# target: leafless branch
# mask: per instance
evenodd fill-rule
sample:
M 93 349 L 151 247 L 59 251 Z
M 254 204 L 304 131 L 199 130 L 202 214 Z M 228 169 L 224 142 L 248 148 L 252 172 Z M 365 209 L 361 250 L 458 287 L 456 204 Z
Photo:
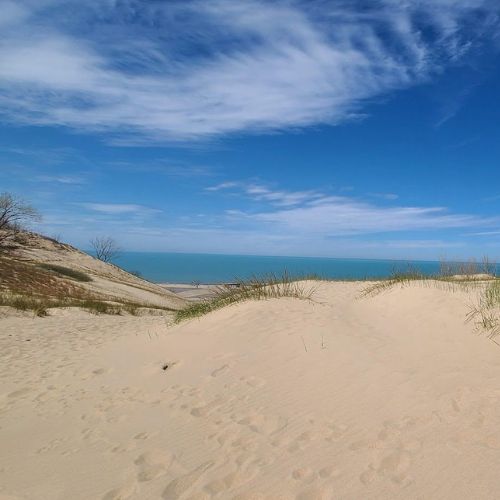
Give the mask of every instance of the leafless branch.
M 6 246 L 10 241 L 14 240 L 19 233 L 26 229 L 27 224 L 41 220 L 41 216 L 36 209 L 19 198 L 6 191 L 0 194 L 0 249 Z
M 94 250 L 96 258 L 104 262 L 109 262 L 115 259 L 120 253 L 120 249 L 115 240 L 110 237 L 96 237 L 89 241 L 91 245 Z

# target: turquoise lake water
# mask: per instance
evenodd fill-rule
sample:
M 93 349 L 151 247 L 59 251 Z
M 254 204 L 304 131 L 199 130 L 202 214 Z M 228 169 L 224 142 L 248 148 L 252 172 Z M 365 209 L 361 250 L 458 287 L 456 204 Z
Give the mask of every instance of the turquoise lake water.
M 408 261 L 353 259 L 295 257 L 259 256 L 204 254 L 172 253 L 125 252 L 116 260 L 116 264 L 128 271 L 137 271 L 148 280 L 163 283 L 190 283 L 197 281 L 204 283 L 214 283 L 231 282 L 239 278 L 243 279 L 255 276 L 264 276 L 271 273 L 280 274 L 285 271 L 292 275 L 316 274 L 324 277 L 341 279 L 377 278 L 386 277 L 396 270 L 402 271 L 408 269 L 409 265 L 428 275 L 439 271 L 439 263 L 428 261 Z

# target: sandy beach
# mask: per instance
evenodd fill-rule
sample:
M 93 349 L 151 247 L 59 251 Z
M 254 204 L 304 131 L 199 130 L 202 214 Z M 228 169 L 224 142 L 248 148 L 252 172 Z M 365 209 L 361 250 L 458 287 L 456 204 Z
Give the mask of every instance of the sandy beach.
M 98 316 L 73 310 L 54 310 L 49 317 L 11 316 L 0 318 L 0 443 L 0 499 L 262 499 L 323 499 L 496 498 L 499 487 L 500 443 L 500 349 L 464 321 L 472 295 L 416 284 L 360 300 L 361 283 L 319 283 L 313 302 L 287 298 L 238 304 L 175 326 L 164 317 Z
M 500 500 L 500 0 L 90 0 L 0 0 L 0 500 Z

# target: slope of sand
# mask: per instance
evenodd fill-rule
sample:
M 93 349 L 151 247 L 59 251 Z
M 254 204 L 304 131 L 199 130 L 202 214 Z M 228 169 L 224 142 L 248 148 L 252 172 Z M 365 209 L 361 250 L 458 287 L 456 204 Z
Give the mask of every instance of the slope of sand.
M 356 299 L 362 284 L 320 283 L 315 302 L 286 299 L 239 304 L 172 328 L 160 317 L 110 317 L 63 311 L 45 319 L 9 318 L 0 321 L 0 499 L 303 499 L 497 499 L 500 488 L 500 348 L 463 322 L 471 296 L 417 285 L 392 290 L 370 299 Z
M 36 267 L 40 264 L 46 264 L 62 266 L 76 271 L 83 272 L 92 279 L 88 282 L 71 282 L 82 289 L 103 300 L 122 302 L 131 302 L 146 306 L 150 305 L 175 309 L 179 309 L 186 305 L 186 300 L 161 286 L 142 279 L 112 264 L 103 262 L 67 244 L 61 243 L 36 233 L 26 232 L 22 234 L 22 242 L 9 254 L 3 254 L 3 258 L 0 262 L 0 276 L 2 271 L 2 266 L 9 266 L 8 259 L 14 259 L 28 265 Z M 55 273 L 53 277 L 59 277 Z

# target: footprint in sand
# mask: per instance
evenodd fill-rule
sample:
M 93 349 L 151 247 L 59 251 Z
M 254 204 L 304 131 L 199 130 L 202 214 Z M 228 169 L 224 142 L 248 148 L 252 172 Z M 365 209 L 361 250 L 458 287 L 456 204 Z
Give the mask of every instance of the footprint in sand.
M 135 494 L 137 489 L 135 483 L 132 483 L 116 488 L 106 493 L 102 498 L 102 500 L 126 500 L 133 497 Z
M 240 471 L 235 471 L 225 475 L 221 478 L 213 480 L 208 483 L 204 486 L 204 490 L 211 495 L 218 495 L 223 494 L 232 488 L 237 486 L 248 480 L 248 476 L 244 474 Z
M 491 449 L 500 450 L 500 435 L 497 431 L 497 433 L 489 435 L 481 444 L 486 447 L 487 447 Z
M 377 475 L 376 471 L 375 470 L 371 468 L 371 464 L 368 469 L 363 472 L 360 476 L 360 480 L 363 484 L 367 485 L 371 483 L 376 479 Z
M 210 500 L 212 497 L 213 496 L 203 492 L 197 492 L 187 497 L 187 499 L 185 500 Z
M 267 500 L 270 498 L 268 497 L 267 497 L 263 494 L 259 492 L 248 492 L 250 493 L 245 493 L 239 494 L 232 498 L 232 500 Z
M 138 467 L 139 471 L 137 475 L 138 482 L 145 482 L 153 480 L 163 475 L 167 472 L 174 460 L 174 456 L 171 454 L 162 450 L 150 450 L 137 457 L 134 463 Z
M 244 377 L 240 380 L 245 381 L 248 386 L 258 388 L 258 387 L 262 387 L 268 383 L 263 379 L 255 376 L 251 376 L 249 377 Z
M 205 473 L 213 466 L 213 462 L 206 462 L 192 471 L 173 480 L 169 483 L 163 492 L 162 497 L 165 500 L 176 500 L 196 484 Z
M 367 470 L 360 475 L 360 480 L 363 484 L 367 485 L 378 478 L 387 478 L 402 486 L 406 486 L 412 482 L 410 478 L 407 476 L 407 472 L 410 467 L 412 462 L 411 455 L 409 452 L 403 450 L 397 449 L 386 455 L 376 464 L 370 464 Z
M 25 387 L 19 389 L 12 392 L 7 395 L 7 398 L 12 399 L 17 399 L 22 398 L 26 396 L 32 392 L 32 389 L 29 387 Z
M 327 426 L 328 430 L 328 434 L 325 438 L 326 441 L 333 442 L 340 440 L 344 436 L 348 429 L 348 426 L 344 424 L 329 423 Z
M 296 500 L 328 500 L 332 498 L 331 491 L 321 488 L 312 488 L 304 491 L 300 493 L 296 496 Z
M 378 469 L 379 474 L 384 475 L 400 474 L 407 471 L 411 464 L 411 456 L 409 452 L 402 450 L 396 450 L 391 453 L 387 455 L 382 458 L 379 464 Z
M 221 375 L 229 371 L 230 370 L 230 366 L 229 364 L 225 364 L 220 367 L 212 371 L 211 374 L 212 377 L 216 377 Z
M 328 466 L 324 467 L 318 471 L 318 474 L 320 478 L 325 479 L 332 477 L 333 478 L 340 476 L 340 472 L 336 466 L 330 465 L 332 466 Z
M 259 446 L 258 440 L 253 436 L 243 436 L 239 437 L 231 442 L 231 445 L 234 449 L 248 451 L 252 452 L 257 450 Z M 236 435 L 239 436 L 239 434 Z
M 316 473 L 311 469 L 307 467 L 302 467 L 304 468 L 298 468 L 293 471 L 291 475 L 293 479 L 306 483 L 310 483 L 313 482 L 316 477 Z
M 404 487 L 410 484 L 413 480 L 407 475 L 413 461 L 413 454 L 421 450 L 422 444 L 420 440 L 414 438 L 410 435 L 416 426 L 416 420 L 410 417 L 406 417 L 401 422 L 385 421 L 383 427 L 378 433 L 377 438 L 374 442 L 365 441 L 360 441 L 350 446 L 351 450 L 363 448 L 370 448 L 378 451 L 380 458 L 371 463 L 365 471 L 361 474 L 359 478 L 362 483 L 367 485 L 377 479 L 385 478 L 390 480 L 394 483 Z
M 223 403 L 223 399 L 216 399 L 211 402 L 205 405 L 193 408 L 190 412 L 191 415 L 195 417 L 205 417 L 216 410 Z
M 247 427 L 254 432 L 267 435 L 271 435 L 285 428 L 288 422 L 287 419 L 277 415 L 269 415 L 257 413 L 252 413 L 237 421 L 237 423 Z
M 129 444 L 124 444 L 126 445 L 120 444 L 114 447 L 109 450 L 113 453 L 124 453 L 132 451 L 136 449 L 137 445 L 135 443 L 131 443 Z

